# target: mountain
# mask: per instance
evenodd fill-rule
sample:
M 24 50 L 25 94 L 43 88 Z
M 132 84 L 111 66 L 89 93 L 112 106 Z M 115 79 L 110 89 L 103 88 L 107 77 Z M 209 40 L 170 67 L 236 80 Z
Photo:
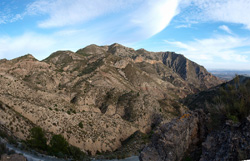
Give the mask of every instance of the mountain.
M 78 52 L 66 51 L 58 51 L 53 53 L 46 59 L 39 61 L 29 54 L 12 60 L 0 59 L 0 126 L 3 131 L 9 131 L 16 137 L 20 139 L 27 140 L 33 127 L 40 126 L 45 132 L 49 139 L 52 134 L 61 134 L 71 144 L 92 155 L 103 152 L 113 152 L 122 146 L 124 142 L 136 133 L 148 133 L 163 120 L 167 122 L 187 111 L 186 107 L 179 103 L 179 100 L 191 94 L 219 85 L 222 81 L 208 72 L 205 68 L 189 60 L 182 55 L 171 52 L 149 52 L 143 49 L 136 50 L 117 44 L 113 44 L 109 46 L 103 46 L 91 45 L 77 51 Z

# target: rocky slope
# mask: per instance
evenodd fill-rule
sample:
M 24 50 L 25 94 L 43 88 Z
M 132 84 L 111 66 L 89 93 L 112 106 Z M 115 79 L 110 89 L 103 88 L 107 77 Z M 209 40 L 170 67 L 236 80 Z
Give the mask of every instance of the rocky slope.
M 200 161 L 215 160 L 242 160 L 249 159 L 250 157 L 250 114 L 242 123 L 237 125 L 233 124 L 228 124 L 220 131 L 214 132 L 208 135 L 206 139 L 202 145 L 202 153 Z
M 94 155 L 98 152 L 114 151 L 121 146 L 121 141 L 125 140 L 137 131 L 145 133 L 150 131 L 152 127 L 159 123 L 159 119 L 168 121 L 184 112 L 187 109 L 178 103 L 178 99 L 205 89 L 218 85 L 221 81 L 206 71 L 205 68 L 187 59 L 182 55 L 177 54 L 170 52 L 149 52 L 142 49 L 138 50 L 131 49 L 118 44 L 114 44 L 109 46 L 101 46 L 91 45 L 76 52 L 66 51 L 57 51 L 41 62 L 37 60 L 31 55 L 27 55 L 12 60 L 0 59 L 0 125 L 5 129 L 7 129 L 17 137 L 24 140 L 28 137 L 30 129 L 35 126 L 40 126 L 50 135 L 51 133 L 63 135 L 69 143 L 81 149 Z
M 168 123 L 162 125 L 154 134 L 152 139 L 152 143 L 144 148 L 140 155 L 140 160 L 143 161 L 170 161 L 174 160 L 178 161 L 185 160 L 195 160 L 199 161 L 218 160 L 244 160 L 250 158 L 250 114 L 243 122 L 236 124 L 230 123 L 222 125 L 224 126 L 218 130 L 210 132 L 207 130 L 208 118 L 201 109 L 201 111 L 190 112 L 177 119 L 175 119 Z
M 191 110 L 180 117 L 162 125 L 156 130 L 149 145 L 144 148 L 140 155 L 140 160 L 144 161 L 155 160 L 161 161 L 182 160 L 195 160 L 199 161 L 216 160 L 244 160 L 250 158 L 250 105 L 250 77 L 236 76 L 232 81 L 222 84 L 210 89 L 185 98 L 185 103 Z

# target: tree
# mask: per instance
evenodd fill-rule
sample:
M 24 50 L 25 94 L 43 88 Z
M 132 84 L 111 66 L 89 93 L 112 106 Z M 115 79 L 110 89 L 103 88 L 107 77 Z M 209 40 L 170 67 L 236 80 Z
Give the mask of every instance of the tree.
M 69 154 L 68 147 L 69 149 L 69 145 L 68 143 L 62 135 L 53 135 L 52 140 L 51 138 L 50 144 L 51 152 L 56 155 L 60 153 L 62 153 L 67 155 Z
M 27 141 L 29 145 L 33 148 L 35 148 L 41 150 L 46 151 L 48 146 L 47 145 L 47 140 L 45 136 L 45 132 L 41 129 L 43 128 L 37 127 L 35 127 L 30 130 L 30 134 L 29 138 L 31 138 Z

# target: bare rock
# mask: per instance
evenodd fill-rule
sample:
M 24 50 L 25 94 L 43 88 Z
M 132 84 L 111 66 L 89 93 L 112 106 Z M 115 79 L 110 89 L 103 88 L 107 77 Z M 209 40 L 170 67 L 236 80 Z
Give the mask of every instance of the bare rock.
M 199 134 L 204 133 L 203 127 L 200 124 L 200 120 L 204 119 L 205 115 L 202 111 L 198 111 L 200 112 L 191 112 L 184 114 L 184 115 L 177 119 L 172 120 L 172 121 L 161 126 L 155 134 L 153 135 L 152 142 L 150 145 L 144 148 L 140 155 L 140 160 L 143 161 L 155 160 L 160 161 L 170 161 L 174 160 L 178 161 L 182 160 L 185 153 L 191 146 L 196 144 L 204 137 Z
M 230 125 L 226 125 L 222 130 L 214 132 L 208 135 L 206 141 L 202 143 L 202 155 L 200 161 L 215 160 L 220 160 L 224 161 L 229 160 L 243 160 L 250 159 L 250 122 L 247 118 L 245 121 L 238 126 Z

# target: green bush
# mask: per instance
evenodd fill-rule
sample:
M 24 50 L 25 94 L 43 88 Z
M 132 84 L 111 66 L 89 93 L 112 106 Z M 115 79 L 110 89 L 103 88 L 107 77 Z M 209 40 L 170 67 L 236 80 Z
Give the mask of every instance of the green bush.
M 31 139 L 27 140 L 27 145 L 32 148 L 34 148 L 38 150 L 41 150 L 48 153 L 48 154 L 53 155 L 60 158 L 72 158 L 76 160 L 86 160 L 87 158 L 85 153 L 83 152 L 78 148 L 70 145 L 62 135 L 53 135 L 48 146 L 46 143 L 47 143 L 47 140 L 45 136 L 45 132 L 39 127 L 35 127 L 31 129 L 29 138 Z
M 79 148 L 72 146 L 70 146 L 69 149 L 70 154 L 74 159 L 79 160 L 84 160 L 82 159 L 86 158 L 86 154 L 79 149 Z
M 79 124 L 78 124 L 80 128 L 83 128 L 83 125 L 81 121 Z
M 68 143 L 62 135 L 53 135 L 53 136 L 50 142 L 50 150 L 52 154 L 57 155 L 61 152 L 63 154 L 69 155 L 67 154 L 69 154 L 68 147 L 69 149 L 69 145 Z
M 30 130 L 30 134 L 29 138 L 30 138 L 27 142 L 30 147 L 41 150 L 46 151 L 48 147 L 47 146 L 47 140 L 45 136 L 45 132 L 41 129 L 43 128 L 37 127 L 35 127 Z

